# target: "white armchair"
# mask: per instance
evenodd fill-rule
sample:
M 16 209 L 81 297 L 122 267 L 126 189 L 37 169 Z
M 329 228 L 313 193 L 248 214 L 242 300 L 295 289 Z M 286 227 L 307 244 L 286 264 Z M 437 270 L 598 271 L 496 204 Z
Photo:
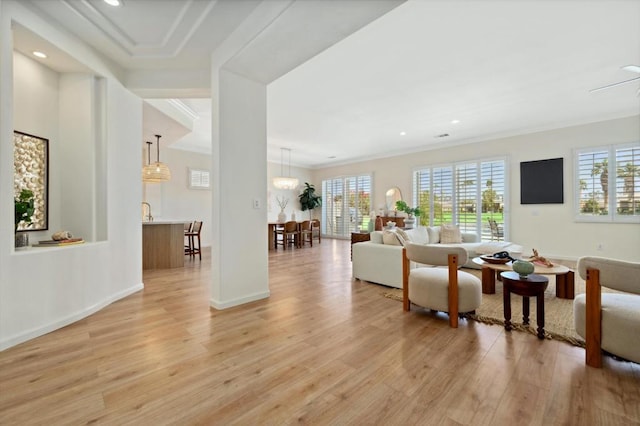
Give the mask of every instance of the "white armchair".
M 574 324 L 576 331 L 586 342 L 586 364 L 599 369 L 602 365 L 602 350 L 628 360 L 640 363 L 640 263 L 629 262 L 597 257 L 583 257 L 578 260 L 577 268 L 580 276 L 586 280 L 586 294 L 577 295 L 574 301 Z M 601 293 L 601 285 L 625 293 Z
M 461 247 L 407 243 L 402 251 L 403 263 L 403 311 L 409 311 L 412 303 L 433 310 L 447 312 L 449 316 L 449 323 L 452 328 L 458 328 L 458 313 L 474 312 L 480 306 L 482 297 L 480 280 L 471 274 L 457 269 L 466 262 L 468 255 L 465 249 Z M 434 266 L 410 268 L 411 261 L 421 264 Z M 437 267 L 446 266 L 447 268 Z

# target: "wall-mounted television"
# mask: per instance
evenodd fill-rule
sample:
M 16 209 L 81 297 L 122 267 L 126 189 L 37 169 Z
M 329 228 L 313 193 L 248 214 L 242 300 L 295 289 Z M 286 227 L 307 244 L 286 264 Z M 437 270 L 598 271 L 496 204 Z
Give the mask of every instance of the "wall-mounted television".
M 561 204 L 564 202 L 563 195 L 563 158 L 555 158 L 543 160 L 523 162 L 520 163 L 521 197 L 521 204 Z

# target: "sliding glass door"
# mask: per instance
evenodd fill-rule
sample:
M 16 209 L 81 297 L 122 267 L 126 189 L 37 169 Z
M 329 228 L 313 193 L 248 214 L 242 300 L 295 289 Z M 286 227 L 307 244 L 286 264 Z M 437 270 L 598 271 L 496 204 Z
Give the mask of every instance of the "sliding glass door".
M 351 232 L 355 232 L 359 229 L 367 229 L 370 220 L 371 202 L 371 175 L 361 175 L 329 179 L 322 182 L 322 194 L 323 198 L 322 215 L 322 234 L 331 237 L 350 237 Z

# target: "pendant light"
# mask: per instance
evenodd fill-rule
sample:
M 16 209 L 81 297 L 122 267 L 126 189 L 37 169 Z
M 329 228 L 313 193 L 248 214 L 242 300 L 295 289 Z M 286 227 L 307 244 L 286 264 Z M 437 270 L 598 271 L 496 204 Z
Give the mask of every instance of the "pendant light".
M 157 139 L 157 161 L 151 165 L 150 158 L 150 146 L 153 142 L 146 142 L 148 145 L 148 164 L 144 166 L 142 171 L 143 177 L 143 182 L 150 183 L 156 183 L 169 181 L 171 179 L 171 175 L 170 170 L 167 165 L 159 161 L 159 153 L 160 135 L 155 135 Z
M 273 184 L 275 188 L 282 189 L 292 190 L 298 187 L 299 182 L 297 178 L 291 177 L 290 168 L 291 149 L 285 148 L 281 148 L 281 176 L 273 178 Z M 288 151 L 289 157 L 289 167 L 288 174 L 285 178 L 283 168 L 284 170 L 284 151 Z

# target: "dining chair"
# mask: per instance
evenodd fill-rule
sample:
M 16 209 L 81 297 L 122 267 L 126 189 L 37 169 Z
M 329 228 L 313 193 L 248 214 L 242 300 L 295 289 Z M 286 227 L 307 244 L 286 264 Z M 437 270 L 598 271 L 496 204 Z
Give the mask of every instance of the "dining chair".
M 193 226 L 190 232 L 184 233 L 189 239 L 189 244 L 190 250 L 189 252 L 190 256 L 195 258 L 196 253 L 201 261 L 201 231 L 203 223 L 202 221 L 194 221 Z M 197 241 L 197 248 L 196 245 L 196 239 Z
M 299 243 L 299 236 L 298 223 L 295 221 L 287 221 L 281 229 L 275 229 L 275 242 L 276 250 L 278 245 L 282 245 L 286 251 L 288 244 L 292 244 L 297 247 Z
M 310 220 L 306 220 L 301 223 L 300 228 L 300 242 L 299 246 L 303 247 L 307 241 L 311 245 L 309 246 L 313 247 L 313 232 L 312 223 Z
M 312 221 L 311 219 L 312 238 L 316 238 L 318 239 L 318 243 L 321 243 L 321 225 L 320 220 L 316 219 L 313 219 Z

